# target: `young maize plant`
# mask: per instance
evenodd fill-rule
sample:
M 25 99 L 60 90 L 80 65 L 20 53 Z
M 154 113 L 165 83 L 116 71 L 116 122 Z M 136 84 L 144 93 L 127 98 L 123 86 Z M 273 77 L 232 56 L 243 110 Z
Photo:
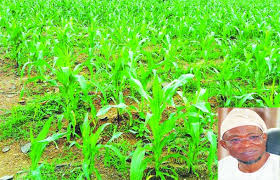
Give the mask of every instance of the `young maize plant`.
M 102 125 L 93 133 L 93 128 L 91 128 L 90 123 L 88 120 L 88 113 L 87 113 L 84 119 L 84 121 L 81 127 L 82 136 L 83 140 L 83 144 L 81 145 L 77 144 L 79 143 L 75 143 L 77 146 L 82 148 L 83 156 L 84 154 L 84 159 L 82 165 L 82 171 L 83 171 L 80 175 L 78 179 L 82 179 L 86 178 L 87 180 L 91 179 L 91 175 L 95 175 L 96 179 L 101 179 L 101 175 L 100 175 L 98 170 L 95 166 L 95 160 L 96 156 L 102 148 L 109 148 L 116 153 L 119 156 L 120 160 L 121 158 L 124 162 L 126 159 L 121 153 L 118 149 L 111 145 L 110 146 L 110 142 L 111 142 L 123 134 L 121 133 L 115 133 L 111 138 L 106 144 L 99 144 L 98 141 L 101 136 L 101 134 L 104 130 L 111 123 L 106 123 Z
M 78 75 L 79 69 L 79 65 L 78 65 L 72 70 L 68 67 L 62 67 L 57 70 L 55 70 L 56 80 L 52 81 L 53 84 L 59 87 L 60 92 L 62 96 L 65 101 L 64 107 L 65 109 L 64 116 L 69 122 L 67 129 L 68 135 L 68 139 L 70 139 L 70 135 L 76 135 L 76 127 L 77 123 L 75 115 L 75 110 L 76 112 L 78 105 L 80 99 L 89 105 L 91 110 L 91 114 L 94 120 L 93 122 L 96 124 L 96 110 L 90 95 L 89 94 L 89 88 L 87 84 L 87 80 L 81 75 Z
M 80 65 L 77 65 L 73 70 L 69 67 L 58 67 L 57 69 L 53 68 L 52 69 L 54 75 L 54 79 L 48 76 L 40 75 L 30 78 L 26 81 L 23 88 L 22 87 L 21 96 L 23 96 L 24 90 L 26 84 L 40 80 L 44 81 L 50 84 L 51 86 L 58 87 L 60 93 L 62 97 L 65 102 L 61 105 L 65 108 L 64 109 L 63 117 L 68 121 L 69 121 L 67 129 L 68 134 L 67 137 L 69 141 L 71 135 L 76 136 L 75 130 L 77 123 L 75 115 L 75 111 L 76 111 L 78 106 L 79 100 L 82 100 L 90 106 L 93 117 L 96 117 L 96 111 L 94 105 L 90 96 L 89 97 L 87 81 L 82 75 L 78 75 Z
M 41 180 L 42 178 L 40 169 L 41 169 L 44 164 L 41 164 L 39 167 L 38 165 L 44 150 L 46 147 L 50 142 L 56 142 L 54 141 L 60 138 L 67 133 L 60 133 L 54 134 L 51 136 L 47 137 L 53 118 L 50 118 L 46 123 L 41 131 L 37 137 L 35 139 L 32 130 L 32 126 L 30 129 L 31 150 L 30 155 L 31 162 L 31 166 L 30 170 L 31 178 L 37 180 Z
M 111 73 L 110 72 L 111 85 L 110 89 L 112 96 L 112 100 L 113 100 L 115 104 L 124 104 L 125 102 L 123 92 L 125 88 L 128 75 L 127 70 L 128 72 L 129 64 L 129 55 L 128 50 L 124 48 L 125 49 L 122 49 L 120 53 L 122 57 L 116 57 L 118 58 L 113 57 L 113 59 L 112 63 L 108 64 L 108 69 Z M 124 108 L 118 108 L 117 111 L 117 117 L 118 123 L 121 119 L 121 117 L 126 109 Z M 131 112 L 127 111 L 125 112 L 129 113 Z
M 60 69 L 56 70 L 57 85 L 64 100 L 65 100 L 64 109 L 65 107 L 64 116 L 69 122 L 67 129 L 68 135 L 68 140 L 70 140 L 70 134 L 75 135 L 75 129 L 77 124 L 75 114 L 75 110 L 77 109 L 79 98 L 79 93 L 78 88 L 79 84 L 78 84 L 76 79 L 76 75 L 77 73 L 75 68 L 73 72 L 69 67 L 61 67 Z
M 145 157 L 146 148 L 139 146 L 138 146 L 134 152 L 133 155 L 131 163 L 130 172 L 130 179 L 137 180 L 141 180 L 143 179 L 143 175 L 145 168 L 146 170 L 147 165 L 150 160 L 151 159 L 144 159 Z
M 208 130 L 207 134 L 207 138 L 210 143 L 210 147 L 209 154 L 207 161 L 207 167 L 210 174 L 210 178 L 212 179 L 216 179 L 218 178 L 213 175 L 217 175 L 213 170 L 213 164 L 217 164 L 219 162 L 217 162 L 218 160 L 216 155 L 217 153 L 217 137 L 214 133 L 213 130 Z
M 185 98 L 184 102 L 188 111 L 186 115 L 187 117 L 184 122 L 185 126 L 185 131 L 188 135 L 190 137 L 186 139 L 187 144 L 186 144 L 188 148 L 186 150 L 182 150 L 187 156 L 188 161 L 187 162 L 187 166 L 189 170 L 189 173 L 193 173 L 198 176 L 196 169 L 198 163 L 201 162 L 207 163 L 207 166 L 210 174 L 213 176 L 212 171 L 212 167 L 216 162 L 215 156 L 215 152 L 216 148 L 214 142 L 215 135 L 212 130 L 207 130 L 206 131 L 207 127 L 212 127 L 214 123 L 214 115 L 211 111 L 210 104 L 207 102 L 208 96 L 206 89 L 201 89 L 197 91 L 192 104 L 187 103 Z M 205 152 L 211 152 L 208 156 L 208 161 L 199 158 L 199 154 L 205 154 Z M 207 133 L 207 139 L 200 136 Z M 210 141 L 210 147 L 205 145 Z
M 144 89 L 140 81 L 131 77 L 132 84 L 134 85 L 133 88 L 137 89 L 139 93 L 143 96 L 148 103 L 149 111 L 146 116 L 146 122 L 151 130 L 151 142 L 150 146 L 145 146 L 147 150 L 152 152 L 152 156 L 151 159 L 154 164 L 153 165 L 155 169 L 156 174 L 151 176 L 161 177 L 159 178 L 164 179 L 170 177 L 175 178 L 178 176 L 174 170 L 173 174 L 169 174 L 163 171 L 163 169 L 168 170 L 172 170 L 166 166 L 163 165 L 169 158 L 174 157 L 183 157 L 178 153 L 170 154 L 163 157 L 162 155 L 163 151 L 163 148 L 167 146 L 170 141 L 174 140 L 174 135 L 173 137 L 172 131 L 175 127 L 176 120 L 181 116 L 175 113 L 171 113 L 168 118 L 168 119 L 161 123 L 163 111 L 167 108 L 167 105 L 174 105 L 173 98 L 172 98 L 175 93 L 177 88 L 187 83 L 188 80 L 193 78 L 193 74 L 186 74 L 182 75 L 177 79 L 173 81 L 164 87 L 163 88 L 159 78 L 155 72 L 154 77 L 152 93 L 153 97 L 149 96 L 148 93 Z M 140 159 L 142 154 L 137 151 L 136 155 L 139 153 Z M 133 169 L 135 167 L 130 167 Z

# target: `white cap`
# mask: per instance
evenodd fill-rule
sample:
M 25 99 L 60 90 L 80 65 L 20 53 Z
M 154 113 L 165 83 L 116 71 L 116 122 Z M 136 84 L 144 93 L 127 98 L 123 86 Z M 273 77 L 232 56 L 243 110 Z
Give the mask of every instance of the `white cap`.
M 222 139 L 224 133 L 229 130 L 236 127 L 248 125 L 253 125 L 259 127 L 263 132 L 267 131 L 267 128 L 265 123 L 261 117 L 254 111 L 249 109 L 244 109 L 238 108 L 240 109 L 234 109 L 230 112 L 222 123 L 220 129 L 220 138 Z

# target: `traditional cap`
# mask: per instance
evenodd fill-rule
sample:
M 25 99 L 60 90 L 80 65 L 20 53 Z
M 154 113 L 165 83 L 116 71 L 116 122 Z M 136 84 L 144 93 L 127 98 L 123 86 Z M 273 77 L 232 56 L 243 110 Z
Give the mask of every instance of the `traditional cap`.
M 241 126 L 249 125 L 253 125 L 259 127 L 264 133 L 267 129 L 266 125 L 265 123 L 261 117 L 254 111 L 249 109 L 233 109 L 227 116 L 223 122 L 222 123 L 220 129 L 220 138 L 222 139 L 223 136 L 225 132 L 233 128 Z

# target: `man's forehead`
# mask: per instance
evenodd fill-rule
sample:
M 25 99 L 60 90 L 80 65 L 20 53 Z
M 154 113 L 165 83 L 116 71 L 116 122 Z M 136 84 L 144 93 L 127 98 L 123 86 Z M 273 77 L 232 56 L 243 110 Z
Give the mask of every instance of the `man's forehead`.
M 236 127 L 249 125 L 256 126 L 260 127 L 261 130 L 265 132 L 267 129 L 266 125 L 263 119 L 254 111 L 249 109 L 248 109 L 236 108 L 231 111 L 230 111 L 226 117 L 222 122 L 220 128 L 220 137 L 222 138 L 224 137 L 224 133 L 233 128 L 237 128 Z
M 245 125 L 247 126 L 242 126 L 236 127 L 227 131 L 226 133 L 225 131 L 224 137 L 235 136 L 241 136 L 245 135 L 262 133 L 262 131 L 259 127 L 251 125 Z

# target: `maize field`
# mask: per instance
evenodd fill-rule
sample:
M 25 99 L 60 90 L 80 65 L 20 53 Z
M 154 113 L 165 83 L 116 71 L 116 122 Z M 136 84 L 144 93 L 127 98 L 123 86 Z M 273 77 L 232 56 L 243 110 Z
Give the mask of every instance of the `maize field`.
M 122 180 L 217 179 L 217 107 L 280 107 L 280 88 L 279 84 L 280 72 L 280 5 L 279 0 L 82 0 L 0 0 L 0 149 L 0 177 L 10 175 L 15 179 L 89 179 Z M 19 149 L 26 143 L 30 143 L 29 152 L 25 154 Z M 8 145 L 9 151 L 3 151 Z

